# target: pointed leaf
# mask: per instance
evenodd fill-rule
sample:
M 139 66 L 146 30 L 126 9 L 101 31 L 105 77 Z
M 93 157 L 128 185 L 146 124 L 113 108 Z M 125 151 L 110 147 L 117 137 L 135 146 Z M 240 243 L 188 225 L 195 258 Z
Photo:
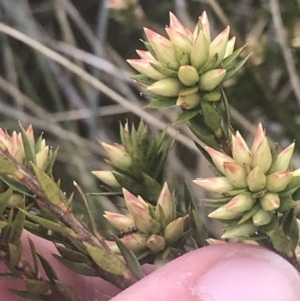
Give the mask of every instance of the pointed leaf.
M 202 247 L 206 245 L 206 240 L 208 237 L 208 233 L 206 227 L 205 227 L 203 222 L 199 216 L 197 212 L 190 207 L 189 218 L 191 226 L 191 228 L 193 231 L 192 235 L 196 242 L 198 246 L 198 247 Z
M 55 271 L 52 267 L 51 265 L 41 254 L 37 253 L 38 256 L 44 270 L 50 282 L 51 280 L 52 284 L 55 280 L 58 280 L 58 277 Z
M 154 84 L 153 83 L 156 81 L 150 78 L 145 75 L 141 74 L 135 74 L 131 76 L 131 78 L 139 83 L 149 86 L 148 85 Z
M 136 275 L 137 279 L 141 279 L 143 277 L 143 273 L 142 272 L 141 267 L 137 258 L 132 251 L 125 246 L 122 242 L 122 241 L 117 238 L 116 239 L 116 243 L 119 248 L 122 255 L 123 256 L 127 266 L 130 271 Z
M 24 281 L 28 291 L 33 294 L 37 295 L 41 295 L 46 293 L 49 292 L 49 291 L 51 287 L 48 282 L 44 280 L 40 280 L 32 279 L 25 278 Z
M 13 179 L 2 173 L 0 173 L 0 179 L 5 182 L 8 186 L 13 188 L 16 191 L 22 194 L 24 194 L 28 196 L 33 197 L 33 194 L 28 190 L 26 186 L 25 186 L 21 183 L 20 182 Z
M 224 83 L 226 81 L 235 75 L 244 65 L 252 54 L 251 52 L 250 54 L 243 59 L 236 65 L 231 69 L 227 70 L 227 72 L 224 79 L 223 80 Z
M 85 263 L 75 262 L 71 261 L 56 254 L 53 254 L 54 257 L 60 262 L 71 270 L 79 274 L 87 276 L 91 276 L 93 277 L 98 276 L 97 272 L 91 267 Z
M 20 173 L 14 163 L 14 162 L 7 158 L 0 155 L 0 173 L 2 173 L 8 175 L 16 175 Z
M 226 70 L 227 68 L 235 59 L 239 57 L 239 56 L 243 51 L 244 50 L 246 45 L 245 45 L 241 47 L 235 51 L 230 55 L 223 60 L 222 63 L 223 66 Z
M 33 263 L 34 271 L 35 275 L 39 275 L 39 261 L 36 249 L 34 244 L 32 240 L 28 237 L 29 245 L 30 245 L 31 253 L 33 259 Z
M 27 163 L 36 163 L 36 159 L 35 148 L 33 144 L 31 142 L 25 130 L 22 126 L 20 122 L 19 121 L 19 126 L 20 126 L 23 143 L 24 152 Z
M 128 273 L 126 267 L 122 261 L 118 258 L 118 256 L 112 253 L 93 246 L 85 242 L 84 243 L 86 249 L 97 265 L 102 269 L 107 272 L 111 274 L 118 275 L 128 275 Z
M 69 301 L 80 301 L 79 297 L 78 297 L 74 291 L 74 289 L 69 285 L 60 281 L 56 280 L 55 283 L 55 287 L 56 289 L 64 299 L 64 300 Z
M 72 229 L 69 228 L 61 224 L 53 222 L 38 216 L 29 212 L 24 211 L 26 210 L 18 209 L 20 210 L 28 217 L 32 220 L 45 228 L 62 234 L 66 234 L 75 235 Z
M 60 254 L 66 259 L 67 259 L 72 262 L 85 263 L 90 263 L 90 261 L 88 257 L 86 255 L 69 248 L 60 245 L 56 245 L 56 247 Z
M 13 190 L 10 186 L 5 192 L 0 194 L 0 217 L 3 214 L 9 203 L 9 201 L 12 195 L 13 191 Z
M 16 296 L 17 296 L 23 299 L 23 300 L 32 301 L 45 301 L 45 300 L 42 296 L 31 293 L 27 291 L 20 291 L 12 289 L 9 289 L 10 292 Z
M 145 106 L 145 108 L 152 109 L 154 109 L 159 108 L 172 106 L 176 104 L 176 102 L 177 98 L 171 97 L 159 97 L 157 98 L 149 103 L 149 104 Z
M 22 254 L 22 247 L 20 243 L 17 245 L 10 243 L 9 244 L 9 260 L 10 264 L 14 267 L 17 267 L 19 264 L 21 260 Z
M 9 241 L 13 244 L 17 244 L 20 240 L 20 238 L 23 232 L 24 224 L 25 220 L 25 216 L 23 212 L 19 210 L 17 213 L 15 218 L 12 224 L 11 225 L 10 233 L 9 237 Z
M 196 109 L 192 110 L 184 110 L 182 114 L 178 116 L 178 117 L 174 123 L 173 124 L 173 125 L 177 125 L 184 122 L 189 120 L 195 117 L 200 111 L 199 109 Z
M 61 209 L 68 212 L 68 208 L 66 207 L 64 198 L 60 189 L 57 185 L 47 174 L 37 167 L 37 166 L 33 165 L 33 168 L 37 178 L 43 190 L 49 201 L 53 204 L 57 206 Z
M 45 171 L 46 174 L 51 174 L 52 172 L 53 167 L 56 160 L 57 155 L 58 153 L 59 147 L 58 147 L 53 151 L 51 148 L 49 153 L 50 153 L 49 157 Z

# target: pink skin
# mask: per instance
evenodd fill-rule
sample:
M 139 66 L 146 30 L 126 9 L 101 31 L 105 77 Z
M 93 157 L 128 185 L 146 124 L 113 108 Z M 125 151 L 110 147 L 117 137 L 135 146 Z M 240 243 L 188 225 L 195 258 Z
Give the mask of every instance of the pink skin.
M 72 285 L 83 301 L 105 301 L 114 296 L 111 301 L 164 301 L 168 300 L 177 301 L 257 301 L 271 300 L 276 301 L 298 301 L 300 294 L 300 277 L 297 271 L 284 259 L 268 250 L 256 246 L 241 244 L 219 244 L 191 252 L 166 265 L 121 293 L 112 285 L 100 279 L 88 277 L 83 277 L 71 272 L 52 259 L 51 264 L 58 274 L 60 279 Z M 8 292 L 7 288 L 25 289 L 21 280 L 0 280 L 1 300 L 16 301 L 21 300 L 14 297 Z M 50 259 L 50 253 L 57 253 L 54 246 L 48 242 L 29 234 L 41 254 Z M 25 258 L 29 259 L 28 243 L 26 243 L 28 234 L 24 234 L 24 246 Z M 153 269 L 148 266 L 143 272 L 148 273 Z M 1 272 L 8 271 L 1 265 Z

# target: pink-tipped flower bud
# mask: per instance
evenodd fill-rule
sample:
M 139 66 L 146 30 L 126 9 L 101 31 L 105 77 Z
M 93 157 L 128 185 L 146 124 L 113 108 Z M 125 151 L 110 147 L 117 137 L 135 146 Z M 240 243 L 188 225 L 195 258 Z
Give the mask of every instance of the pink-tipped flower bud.
M 251 148 L 251 152 L 253 155 L 256 151 L 258 147 L 261 143 L 265 137 L 265 134 L 261 124 L 260 122 L 257 128 L 253 142 Z
M 262 208 L 266 211 L 273 211 L 279 208 L 280 206 L 280 199 L 278 195 L 279 194 L 273 193 L 267 193 L 262 197 L 260 199 L 260 204 Z
M 111 171 L 92 171 L 93 174 L 104 183 L 109 186 L 113 188 L 119 188 L 121 187 L 117 180 L 116 179 L 114 175 Z
M 187 65 L 183 65 L 185 66 L 181 66 L 178 71 L 178 77 L 183 84 L 187 86 L 192 86 L 196 84 L 199 80 L 199 76 L 197 71 L 193 66 Z
M 295 143 L 293 143 L 290 145 L 279 154 L 278 155 L 275 162 L 274 163 L 271 170 L 273 172 L 280 172 L 287 171 L 288 168 L 291 161 L 292 156 L 294 151 L 295 145 Z
M 250 190 L 254 192 L 259 191 L 265 188 L 266 184 L 266 177 L 262 170 L 261 170 L 259 166 L 257 166 L 248 174 L 247 179 L 247 184 Z
M 194 183 L 209 191 L 214 192 L 219 194 L 223 194 L 228 192 L 234 189 L 234 185 L 230 184 L 226 177 L 212 177 L 210 178 L 198 178 L 192 182 L 194 182 Z
M 140 59 L 130 59 L 126 61 L 134 68 L 134 69 L 152 79 L 156 80 L 160 80 L 166 78 L 167 76 L 160 73 L 152 67 L 148 60 Z
M 224 233 L 221 237 L 221 238 L 226 239 L 238 237 L 243 237 L 254 234 L 257 229 L 257 227 L 251 222 L 245 222 L 245 223 L 238 225 L 227 230 Z
M 105 143 L 101 143 L 102 146 L 107 153 L 109 157 L 113 164 L 117 166 L 118 168 L 125 169 L 129 168 L 132 164 L 132 160 L 127 152 L 125 151 L 123 146 L 116 144 L 113 145 Z
M 261 209 L 255 213 L 252 218 L 253 224 L 258 227 L 259 226 L 261 226 L 266 225 L 270 223 L 272 219 L 272 215 L 273 216 L 271 212 Z
M 152 235 L 148 238 L 147 242 L 147 246 L 153 253 L 157 253 L 164 250 L 166 245 L 166 241 L 165 240 L 162 236 L 156 235 Z
M 209 147 L 205 147 L 206 152 L 207 151 L 215 165 L 221 173 L 225 174 L 225 170 L 224 165 L 225 162 L 234 163 L 235 163 L 233 159 L 227 155 L 214 149 Z
M 225 205 L 225 209 L 234 212 L 244 212 L 252 208 L 255 202 L 255 201 L 254 197 L 253 199 L 250 193 L 242 193 L 237 195 L 233 198 Z
M 124 198 L 126 205 L 127 208 L 131 216 L 133 217 L 135 213 L 134 212 L 132 208 L 132 204 L 134 204 L 142 209 L 146 211 L 148 211 L 148 204 L 142 200 L 140 199 L 139 199 L 127 190 L 123 188 L 123 190 L 122 188 Z
M 197 69 L 199 71 L 205 64 L 208 58 L 209 54 L 209 45 L 206 38 L 204 33 L 202 29 L 198 35 L 191 48 L 190 55 L 190 61 L 193 67 Z
M 134 234 L 128 235 L 120 239 L 125 245 L 126 247 L 135 252 L 139 252 L 145 250 L 147 247 L 147 242 L 148 236 L 143 234 L 136 233 Z
M 169 12 L 169 27 L 177 32 L 182 33 L 180 34 L 186 35 L 186 30 L 184 26 L 176 16 L 171 12 Z
M 205 10 L 199 18 L 200 21 L 202 25 L 202 29 L 206 38 L 207 42 L 210 43 L 211 43 L 211 39 L 210 30 L 209 21 L 207 15 Z
M 47 166 L 48 162 L 49 147 L 47 145 L 45 148 L 40 151 L 36 154 L 36 166 L 42 170 L 45 170 Z
M 182 87 L 182 85 L 178 79 L 172 78 L 167 78 L 158 81 L 147 87 L 147 90 L 152 93 L 162 96 L 170 97 L 177 96 L 179 93 Z
M 246 177 L 247 179 L 247 174 L 245 168 L 240 165 L 236 163 L 228 162 L 224 162 L 224 167 L 225 175 L 228 180 L 234 187 L 239 188 L 246 188 L 247 186 Z
M 266 185 L 267 190 L 271 192 L 279 192 L 285 189 L 289 183 L 293 176 L 293 174 L 294 173 L 290 172 L 285 171 L 287 172 L 278 172 L 271 174 L 267 176 Z
M 212 69 L 214 70 L 210 70 L 200 76 L 199 83 L 199 88 L 203 91 L 210 91 L 214 90 L 217 86 L 221 84 L 226 74 L 226 69 Z
M 175 45 L 183 50 L 184 52 L 189 53 L 191 49 L 192 43 L 186 35 L 186 34 L 187 33 L 183 34 L 171 28 L 166 28 L 166 31 L 168 35 L 171 42 Z
M 208 65 L 210 61 L 211 61 L 215 62 L 213 66 L 212 65 L 213 68 L 218 67 L 223 59 L 225 54 L 229 36 L 230 29 L 229 25 L 210 43 L 209 48 L 209 52 Z
M 164 236 L 167 243 L 172 246 L 175 243 L 179 240 L 184 232 L 186 226 L 188 221 L 188 215 L 184 216 L 186 217 L 180 217 L 173 221 L 167 225 L 164 231 Z
M 151 44 L 156 55 L 158 61 L 162 63 L 167 67 L 173 70 L 178 70 L 179 66 L 179 63 L 177 59 L 175 51 L 173 45 L 169 46 L 169 45 L 162 44 L 156 41 L 155 41 L 151 43 Z
M 268 141 L 266 137 L 265 136 L 261 143 L 253 154 L 252 167 L 254 167 L 259 166 L 264 173 L 266 173 L 269 169 L 272 163 L 272 156 L 270 147 Z
M 226 205 L 223 205 L 214 211 L 209 214 L 208 217 L 215 219 L 228 220 L 236 219 L 237 218 L 241 217 L 243 213 L 238 212 L 234 212 L 226 209 Z
M 235 136 L 232 136 L 232 154 L 235 162 L 241 165 L 246 164 L 250 166 L 252 162 L 252 157 L 249 149 L 245 141 L 239 132 L 237 131 Z
M 165 182 L 158 199 L 155 212 L 158 220 L 160 220 L 160 213 L 159 206 L 161 207 L 164 214 L 165 222 L 167 224 L 169 224 L 173 219 L 174 212 L 174 208 L 171 194 L 168 187 L 167 183 Z
M 108 220 L 110 224 L 120 231 L 122 231 L 126 230 L 134 225 L 134 223 L 133 219 L 124 215 L 107 211 L 105 211 L 105 213 L 103 216 Z

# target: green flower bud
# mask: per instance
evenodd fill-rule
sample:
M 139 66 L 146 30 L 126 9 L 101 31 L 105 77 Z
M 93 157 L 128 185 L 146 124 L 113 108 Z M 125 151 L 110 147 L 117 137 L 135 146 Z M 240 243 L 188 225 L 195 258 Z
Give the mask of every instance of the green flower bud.
M 252 168 L 253 167 L 259 166 L 264 173 L 266 173 L 269 169 L 272 163 L 272 156 L 270 148 L 268 141 L 266 137 L 264 137 L 261 143 L 253 154 Z
M 168 79 L 163 79 L 158 81 L 147 87 L 147 90 L 152 93 L 162 96 L 170 97 L 178 95 L 182 87 L 182 85 L 178 79 L 172 78 L 166 78 Z
M 199 82 L 199 86 L 202 91 L 210 91 L 214 90 L 217 86 L 221 84 L 226 74 L 226 70 L 224 69 L 212 69 L 214 70 L 210 70 L 200 76 Z
M 158 235 L 152 235 L 148 238 L 147 242 L 147 246 L 153 253 L 157 253 L 164 250 L 166 245 L 166 242 L 164 238 Z
M 171 46 L 159 43 L 160 42 L 154 41 L 150 44 L 152 45 L 158 61 L 162 63 L 167 67 L 174 70 L 178 70 L 179 66 L 179 63 L 177 59 L 175 50 L 174 49 L 173 45 Z
M 230 39 L 227 44 L 225 54 L 223 58 L 224 59 L 233 53 L 234 48 L 236 39 L 236 37 L 234 37 Z
M 242 216 L 242 213 L 238 212 L 234 212 L 226 208 L 226 205 L 223 205 L 214 211 L 209 214 L 208 217 L 215 219 L 228 220 L 230 220 L 238 218 Z
M 171 42 L 175 45 L 180 48 L 184 51 L 188 53 L 190 53 L 190 52 L 192 45 L 191 41 L 189 39 L 186 35 L 186 32 L 185 35 L 181 33 L 176 31 L 170 27 L 165 29 L 168 35 Z
M 42 170 L 45 170 L 47 166 L 48 162 L 49 147 L 47 145 L 46 147 L 39 151 L 36 155 L 36 166 Z
M 254 192 L 259 191 L 265 188 L 266 184 L 266 177 L 262 170 L 257 166 L 249 173 L 246 180 L 247 182 L 247 184 L 250 190 Z
M 187 65 L 183 65 L 185 66 L 181 66 L 178 71 L 178 77 L 183 84 L 187 86 L 192 86 L 196 84 L 199 80 L 199 76 L 197 71 L 193 66 Z
M 233 134 L 232 139 L 232 154 L 235 162 L 241 165 L 245 164 L 250 165 L 251 165 L 252 161 L 252 157 L 249 149 L 245 141 L 239 132 L 237 131 L 235 137 Z
M 262 208 L 266 211 L 273 211 L 279 208 L 280 206 L 280 199 L 278 195 L 279 194 L 271 193 L 267 193 L 261 198 L 260 199 L 260 204 Z
M 253 142 L 251 148 L 251 153 L 254 154 L 259 146 L 262 142 L 265 137 L 265 134 L 263 129 L 261 123 L 260 123 L 257 128 Z
M 228 229 L 224 233 L 221 237 L 223 239 L 227 239 L 237 237 L 242 237 L 254 234 L 257 229 L 257 227 L 251 222 L 246 222 L 244 223 L 236 226 L 236 227 Z
M 174 208 L 171 194 L 170 193 L 167 183 L 165 182 L 158 199 L 155 212 L 158 220 L 160 220 L 159 211 L 159 207 L 160 205 L 164 213 L 164 216 L 166 224 L 169 224 L 173 219 L 174 212 Z
M 113 164 L 117 166 L 118 168 L 125 169 L 129 168 L 132 164 L 132 160 L 129 155 L 124 149 L 124 147 L 118 144 L 111 145 L 106 143 L 101 143 L 102 146 L 108 155 Z
M 278 172 L 268 175 L 266 181 L 266 189 L 272 192 L 279 192 L 285 189 L 289 183 L 293 176 L 293 172 L 289 172 L 285 171 L 287 172 Z
M 292 157 L 295 146 L 295 143 L 293 143 L 290 145 L 279 154 L 278 155 L 275 162 L 272 167 L 272 172 L 280 172 L 287 171 L 288 168 Z
M 119 183 L 117 181 L 114 175 L 111 171 L 92 171 L 93 174 L 99 179 L 107 185 L 114 188 L 119 188 L 121 187 Z
M 167 243 L 172 246 L 175 243 L 179 240 L 184 232 L 184 230 L 187 224 L 188 219 L 188 215 L 184 216 L 186 217 L 182 217 L 178 218 L 167 225 L 164 231 L 164 236 Z
M 198 71 L 203 67 L 207 60 L 209 55 L 209 45 L 205 36 L 204 32 L 201 30 L 198 35 L 192 46 L 190 53 L 190 61 L 193 67 L 197 69 Z
M 134 234 L 128 235 L 120 239 L 125 245 L 126 247 L 135 252 L 139 252 L 144 250 L 147 248 L 147 244 L 148 236 L 143 234 L 135 233 Z
M 209 191 L 221 194 L 229 192 L 234 189 L 234 185 L 230 184 L 226 177 L 212 177 L 210 178 L 198 178 L 192 182 L 194 182 L 194 183 Z
M 196 107 L 200 104 L 201 98 L 199 93 L 198 92 L 191 94 L 187 95 L 183 95 L 180 93 L 178 98 L 176 102 L 176 105 L 182 108 L 187 110 L 192 109 Z
M 199 18 L 200 21 L 202 25 L 202 29 L 206 38 L 207 42 L 210 43 L 211 43 L 211 39 L 210 30 L 209 21 L 206 13 L 205 10 Z
M 266 225 L 270 223 L 272 219 L 272 213 L 268 211 L 263 211 L 265 210 L 261 209 L 255 213 L 252 218 L 254 226 L 261 226 Z
M 239 194 L 233 198 L 225 205 L 225 209 L 230 211 L 239 213 L 240 212 L 244 212 L 250 210 L 253 206 L 255 202 L 255 201 L 254 197 L 253 199 L 250 193 L 241 193 L 243 194 Z
M 247 176 L 245 168 L 238 164 L 230 162 L 224 162 L 224 167 L 225 175 L 228 180 L 234 187 L 239 188 L 246 188 L 247 186 L 246 178 Z

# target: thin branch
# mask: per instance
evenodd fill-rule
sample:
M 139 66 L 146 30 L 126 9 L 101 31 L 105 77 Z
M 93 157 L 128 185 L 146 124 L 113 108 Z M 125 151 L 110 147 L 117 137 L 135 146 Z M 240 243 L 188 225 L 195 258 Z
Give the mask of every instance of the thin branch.
M 290 49 L 287 43 L 286 39 L 284 35 L 284 27 L 281 16 L 279 3 L 278 0 L 270 0 L 269 3 L 272 16 L 273 20 L 274 28 L 278 39 L 279 45 L 283 54 L 283 55 L 287 69 L 293 90 L 298 103 L 298 107 L 300 108 L 300 80 L 295 66 L 295 62 Z

